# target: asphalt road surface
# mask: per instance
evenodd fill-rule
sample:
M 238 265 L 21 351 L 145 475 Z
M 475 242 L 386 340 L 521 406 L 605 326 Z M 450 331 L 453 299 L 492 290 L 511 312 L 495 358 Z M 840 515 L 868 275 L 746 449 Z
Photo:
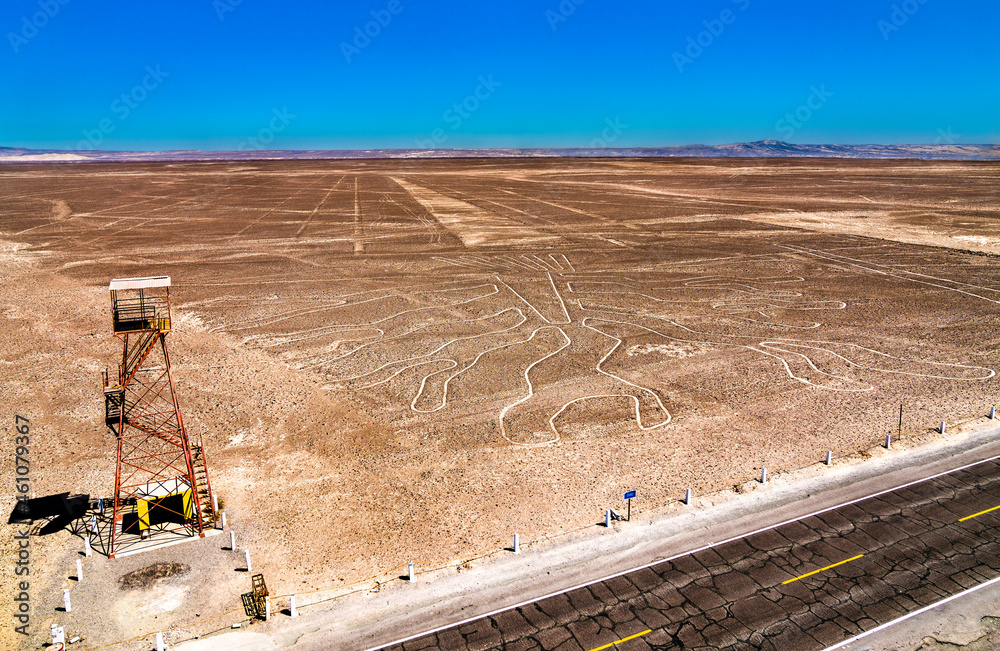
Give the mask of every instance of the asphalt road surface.
M 435 632 L 383 647 L 391 651 L 500 649 L 504 651 L 633 651 L 687 649 L 824 649 L 1000 575 L 1000 461 L 989 460 L 768 529 Z

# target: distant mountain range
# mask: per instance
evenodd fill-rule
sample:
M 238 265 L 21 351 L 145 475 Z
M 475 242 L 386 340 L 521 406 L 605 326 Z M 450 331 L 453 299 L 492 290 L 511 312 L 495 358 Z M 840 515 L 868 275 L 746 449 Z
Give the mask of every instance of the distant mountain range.
M 813 157 L 879 159 L 966 160 L 1000 160 L 1000 145 L 969 145 L 947 144 L 904 145 L 801 145 L 773 140 L 764 140 L 755 142 L 718 145 L 694 145 L 647 148 L 446 149 L 321 150 L 231 151 L 167 151 L 155 152 L 72 150 L 40 150 L 0 147 L 0 162 L 98 162 L 254 160 L 374 159 L 505 158 L 578 157 L 650 158 L 655 157 Z

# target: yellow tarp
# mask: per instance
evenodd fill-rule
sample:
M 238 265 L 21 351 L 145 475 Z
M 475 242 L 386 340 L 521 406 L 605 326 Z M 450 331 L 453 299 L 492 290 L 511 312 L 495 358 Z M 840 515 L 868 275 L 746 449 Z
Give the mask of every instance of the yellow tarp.
M 148 500 L 139 500 L 137 506 L 140 532 L 150 528 L 149 513 L 152 508 L 156 508 L 156 502 L 180 495 L 182 496 L 183 512 L 183 516 L 185 520 L 193 518 L 193 508 L 192 491 L 189 489 L 181 492 L 158 497 Z

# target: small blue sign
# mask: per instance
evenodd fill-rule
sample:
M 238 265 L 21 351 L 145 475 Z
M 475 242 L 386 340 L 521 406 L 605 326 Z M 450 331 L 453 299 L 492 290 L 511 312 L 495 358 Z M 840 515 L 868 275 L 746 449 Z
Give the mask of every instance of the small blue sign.
M 626 492 L 624 496 L 624 499 L 628 500 L 636 497 L 637 492 L 636 490 L 633 490 Z

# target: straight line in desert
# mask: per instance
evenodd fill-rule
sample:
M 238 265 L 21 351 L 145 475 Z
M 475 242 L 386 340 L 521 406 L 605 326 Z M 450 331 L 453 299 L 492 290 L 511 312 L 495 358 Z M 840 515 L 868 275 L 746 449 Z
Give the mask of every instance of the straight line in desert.
M 723 196 L 701 193 L 685 192 L 648 187 L 626 183 L 616 183 L 597 181 L 579 181 L 567 180 L 539 179 L 524 175 L 519 175 L 516 180 L 532 183 L 537 183 L 584 186 L 596 189 L 609 190 L 617 192 L 630 191 L 642 195 L 649 195 L 669 197 L 715 204 L 748 207 L 762 204 L 773 205 L 774 197 L 758 199 L 743 197 L 737 200 Z M 821 201 L 828 204 L 868 205 L 857 199 L 839 199 L 825 196 Z M 892 204 L 896 207 L 903 205 L 916 209 L 931 208 L 940 208 L 936 205 L 915 203 Z M 888 206 L 890 202 L 884 202 Z
M 632 230 L 641 230 L 640 227 L 632 223 L 622 222 L 600 215 L 569 206 L 541 199 L 535 197 L 531 197 L 506 189 L 501 189 L 502 192 L 516 196 L 527 200 L 536 202 L 579 214 L 595 219 L 603 223 L 617 225 Z
M 364 243 L 361 237 L 362 235 L 361 216 L 359 196 L 359 177 L 355 175 L 354 180 L 354 235 L 353 250 L 356 255 L 364 252 Z
M 571 208 L 521 195 L 505 190 L 501 191 L 529 200 L 534 201 L 581 214 L 597 220 L 606 225 L 624 226 L 630 229 L 636 229 L 632 226 L 626 226 L 619 222 Z M 552 228 L 558 230 L 565 227 L 552 220 L 536 215 L 492 199 L 482 198 L 480 200 L 526 216 L 532 219 L 545 222 Z M 604 236 L 599 233 L 590 233 L 584 236 L 576 232 L 577 237 L 583 240 L 587 237 L 594 238 L 625 248 L 634 248 L 629 245 Z
M 345 177 L 341 176 L 337 183 L 331 188 L 310 214 L 310 215 L 303 220 L 302 224 L 294 236 L 299 237 L 305 229 L 312 218 L 318 213 L 329 197 L 338 187 Z
M 249 223 L 236 233 L 229 238 L 234 239 L 242 235 L 248 230 L 272 214 L 285 204 L 295 198 L 308 189 L 312 189 L 312 186 L 298 188 L 293 194 L 287 196 L 265 212 Z
M 886 276 L 902 280 L 926 285 L 956 292 L 994 303 L 1000 304 L 1000 300 L 989 298 L 985 296 L 953 287 L 906 276 L 901 274 L 909 274 L 942 282 L 946 282 L 986 291 L 995 292 L 1000 291 L 995 289 L 932 276 L 904 270 L 899 270 L 895 273 L 874 268 L 873 267 L 889 268 L 882 265 L 831 253 L 824 254 L 815 250 L 802 247 L 783 245 L 777 245 L 783 248 L 798 253 L 848 266 L 853 267 L 879 275 Z
M 389 177 L 406 191 L 420 204 L 447 230 L 459 238 L 466 247 L 474 247 L 537 244 L 545 242 L 558 242 L 561 238 L 524 225 L 466 202 L 408 182 L 396 177 Z

